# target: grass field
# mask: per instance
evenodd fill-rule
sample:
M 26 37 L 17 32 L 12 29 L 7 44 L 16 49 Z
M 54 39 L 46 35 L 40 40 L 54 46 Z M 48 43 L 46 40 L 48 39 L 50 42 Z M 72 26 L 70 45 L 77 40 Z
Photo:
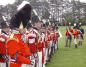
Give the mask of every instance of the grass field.
M 46 67 L 86 67 L 86 28 L 84 25 L 83 29 L 84 27 L 85 32 L 83 44 L 83 46 L 76 48 L 78 49 L 74 48 L 74 44 L 72 41 L 72 44 L 70 48 L 66 48 L 64 47 L 65 45 L 65 27 L 60 27 L 60 30 L 63 36 L 59 41 L 59 49 L 53 56 L 50 63 L 47 64 Z

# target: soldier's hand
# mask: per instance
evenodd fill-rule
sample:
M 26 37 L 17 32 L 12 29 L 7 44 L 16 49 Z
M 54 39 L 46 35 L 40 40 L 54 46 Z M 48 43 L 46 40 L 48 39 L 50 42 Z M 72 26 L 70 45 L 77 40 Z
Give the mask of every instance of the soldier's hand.
M 32 65 L 35 63 L 34 60 L 31 60 L 30 63 Z

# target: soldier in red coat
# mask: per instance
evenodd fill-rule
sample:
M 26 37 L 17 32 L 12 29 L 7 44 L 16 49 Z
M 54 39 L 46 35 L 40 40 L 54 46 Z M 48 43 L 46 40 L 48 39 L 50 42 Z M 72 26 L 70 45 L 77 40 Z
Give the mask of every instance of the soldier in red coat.
M 49 28 L 46 28 L 45 32 L 45 65 L 47 62 L 46 61 L 48 61 L 48 52 L 49 42 L 48 37 L 50 33 L 48 29 Z
M 46 51 L 44 50 L 46 50 L 45 43 L 45 38 L 46 34 L 45 36 L 46 27 L 45 29 L 45 24 L 43 24 L 42 28 L 40 30 L 40 34 L 41 36 L 40 37 L 39 46 L 38 50 L 39 48 L 41 54 L 42 51 L 42 66 L 45 67 L 46 60 L 45 57 L 46 59 L 45 53 L 46 55 Z
M 1 40 L 0 43 L 0 67 L 6 67 L 6 58 L 7 60 L 6 55 L 6 49 L 5 45 Z
M 19 27 L 19 29 L 14 31 L 13 34 L 10 36 L 12 39 L 15 39 L 11 42 L 10 45 L 9 45 L 9 42 L 7 43 L 8 46 L 10 46 L 10 48 L 7 49 L 11 49 L 13 46 L 11 47 L 10 45 L 12 44 L 12 42 L 15 42 L 15 40 L 18 41 L 16 43 L 18 46 L 15 45 L 17 50 L 18 49 L 18 51 L 15 50 L 14 48 L 14 51 L 16 51 L 18 55 L 18 58 L 17 58 L 15 63 L 11 63 L 11 67 L 13 65 L 13 66 L 16 66 L 16 64 L 21 66 L 20 67 L 22 66 L 23 67 L 24 65 L 21 64 L 26 64 L 28 65 L 33 62 L 31 62 L 30 57 L 33 54 L 30 52 L 30 47 L 28 47 L 28 44 L 26 43 L 26 41 L 23 40 L 24 37 L 23 36 L 24 36 L 24 31 L 25 29 L 22 28 L 22 27 Z M 15 56 L 12 55 L 13 57 L 12 58 L 15 57 Z M 11 52 L 12 50 L 9 50 Z M 13 54 L 16 55 L 16 53 Z M 16 33 L 15 32 L 16 31 Z M 11 36 L 12 36 L 12 37 Z M 26 38 L 26 37 L 25 38 Z M 12 52 L 13 53 L 13 52 Z M 13 62 L 13 61 L 12 62 Z
M 72 39 L 73 29 L 71 27 L 71 26 L 70 22 L 69 25 L 66 29 L 66 46 L 67 48 L 69 46 L 70 48 Z
M 79 29 L 80 33 L 78 39 L 79 42 L 78 43 L 79 46 L 83 46 L 82 45 L 84 38 L 84 28 L 83 30 L 82 25 L 83 24 L 79 23 Z
M 20 67 L 23 65 L 21 64 L 26 64 L 28 65 L 33 62 L 30 60 L 30 56 L 32 55 L 28 46 L 26 42 L 25 29 L 28 23 L 31 18 L 31 9 L 32 9 L 30 4 L 28 3 L 30 2 L 24 1 L 18 6 L 16 14 L 12 17 L 10 23 L 10 27 L 12 30 L 12 35 L 10 37 L 9 41 L 7 41 L 7 45 L 8 53 L 10 57 L 9 60 L 10 58 L 9 62 L 10 60 L 10 67 Z M 10 49 L 14 47 L 15 47 L 15 49 Z M 15 42 L 16 45 L 14 45 Z M 21 25 L 23 26 L 20 26 Z M 12 40 L 13 39 L 15 40 Z
M 8 50 L 8 55 L 9 55 L 9 62 L 10 64 L 9 65 L 10 65 L 10 67 L 15 67 L 16 66 L 16 67 L 21 67 L 22 64 L 30 64 L 30 60 L 26 56 L 31 55 L 29 54 L 27 55 L 25 51 L 23 51 L 23 52 L 21 51 L 21 46 L 23 46 L 23 48 L 22 48 L 23 50 L 26 50 L 23 45 L 20 45 L 20 41 L 17 39 L 16 38 L 12 38 L 7 41 L 6 45 Z M 25 53 L 23 54 L 23 52 Z M 28 51 L 29 51 L 29 50 Z M 29 52 L 28 52 L 29 53 Z
M 44 45 L 43 42 L 41 41 L 41 31 L 39 29 L 41 29 L 41 26 L 43 26 L 41 25 L 40 21 L 38 21 L 35 23 L 35 27 L 32 27 L 28 29 L 28 31 L 29 33 L 28 33 L 28 44 L 30 46 L 30 49 L 33 55 L 37 54 L 38 55 L 35 59 L 36 60 L 36 65 L 37 67 L 42 67 L 42 50 L 43 50 L 43 46 Z M 39 59 L 37 60 L 37 59 Z M 40 25 L 39 24 L 40 24 Z M 39 25 L 39 26 L 38 25 Z M 41 26 L 40 26 L 41 25 Z M 30 27 L 30 26 L 29 26 Z M 40 33 L 39 32 L 40 32 Z M 38 61 L 39 60 L 39 61 Z
M 52 27 L 50 26 L 47 31 L 47 41 L 46 39 L 47 43 L 47 48 L 48 50 L 47 55 L 48 53 L 47 61 L 50 61 L 51 56 L 51 52 L 53 39 L 53 34 Z
M 2 22 L 1 25 L 2 28 L 0 32 L 0 57 L 1 67 L 5 67 L 8 66 L 7 63 L 8 58 L 7 57 L 6 48 L 5 44 L 8 39 L 9 39 L 9 35 L 10 29 L 8 25 L 4 22 Z
M 56 27 L 55 32 L 55 49 L 58 50 L 58 40 L 60 36 L 60 34 L 58 28 L 59 27 Z
M 79 30 L 77 29 L 76 22 L 74 25 L 74 32 L 73 30 L 74 40 L 75 48 L 79 47 L 78 46 L 78 42 Z
M 52 56 L 55 52 L 55 28 L 53 27 L 51 27 L 51 33 L 50 38 L 51 36 L 51 41 L 50 46 L 51 44 L 51 54 Z
M 32 54 L 31 59 L 35 61 L 35 63 L 36 64 L 32 65 L 32 67 L 37 66 L 38 62 L 38 52 L 37 54 L 38 50 L 38 35 L 39 37 L 38 29 L 34 27 L 34 29 L 30 23 L 27 25 L 27 39 L 28 47 L 30 47 L 30 50 Z
M 31 62 L 30 57 L 32 55 L 28 46 L 22 39 L 23 34 L 21 33 L 17 33 L 10 35 L 14 37 L 10 37 L 9 41 L 7 41 L 7 45 L 8 53 L 10 57 L 9 59 L 12 59 L 8 61 L 10 61 L 10 67 L 14 67 L 13 66 L 15 67 L 17 65 L 19 67 L 23 66 L 21 65 L 23 64 L 27 64 L 28 66 Z

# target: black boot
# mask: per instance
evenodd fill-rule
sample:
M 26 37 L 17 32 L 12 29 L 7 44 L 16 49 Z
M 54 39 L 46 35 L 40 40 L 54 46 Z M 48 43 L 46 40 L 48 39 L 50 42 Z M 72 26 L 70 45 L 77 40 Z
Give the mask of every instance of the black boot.
M 82 47 L 82 43 L 81 41 L 81 45 Z
M 77 48 L 77 44 L 75 44 L 75 48 Z
M 78 46 L 80 46 L 80 42 L 79 40 Z

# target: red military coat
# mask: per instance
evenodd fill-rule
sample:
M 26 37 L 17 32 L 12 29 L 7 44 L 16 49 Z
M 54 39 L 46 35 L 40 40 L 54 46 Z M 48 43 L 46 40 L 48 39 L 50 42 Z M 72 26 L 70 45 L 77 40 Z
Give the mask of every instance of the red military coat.
M 33 29 L 34 30 L 30 30 L 27 36 L 27 39 L 28 45 L 30 48 L 32 54 L 36 53 L 38 50 L 38 38 L 39 34 L 38 36 L 38 31 Z
M 6 45 L 7 45 L 7 49 L 8 49 L 8 54 L 11 57 L 12 60 L 14 58 L 16 57 L 16 54 L 18 52 L 18 55 L 16 60 L 16 62 L 12 61 L 10 62 L 10 67 L 21 67 L 22 64 L 30 64 L 30 60 L 27 57 L 31 55 L 29 48 L 26 43 L 23 42 L 20 38 L 21 38 L 21 34 L 20 35 L 17 35 L 18 36 L 18 38 L 16 38 L 16 34 L 13 39 L 9 40 Z M 18 39 L 19 38 L 19 39 Z
M 2 32 L 1 31 L 0 38 L 0 54 L 1 56 L 5 56 L 6 54 L 6 47 L 5 43 L 9 37 L 8 34 L 6 34 Z M 5 58 L 1 57 L 0 60 L 0 62 L 5 62 Z
M 1 40 L 0 43 L 0 55 L 3 55 L 1 56 L 6 55 L 6 49 L 5 45 Z M 0 62 L 5 62 L 5 58 L 0 58 Z
M 74 29 L 73 36 L 74 34 L 74 38 L 78 38 L 79 32 L 79 30 L 76 29 L 75 31 Z

